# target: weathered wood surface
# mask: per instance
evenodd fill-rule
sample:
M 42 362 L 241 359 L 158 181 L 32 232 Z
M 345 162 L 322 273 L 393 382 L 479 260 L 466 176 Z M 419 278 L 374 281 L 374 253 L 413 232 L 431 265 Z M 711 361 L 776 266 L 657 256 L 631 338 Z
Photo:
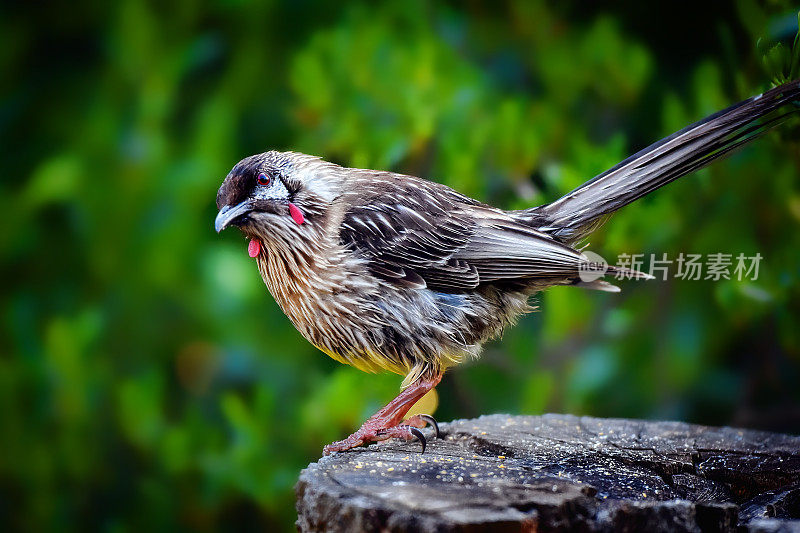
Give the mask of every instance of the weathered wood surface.
M 434 440 L 429 429 L 428 449 L 423 456 L 417 442 L 389 441 L 323 458 L 303 471 L 297 485 L 298 528 L 304 531 L 532 531 L 800 531 L 800 437 L 746 430 L 698 426 L 683 423 L 577 417 L 565 415 L 525 416 L 494 415 L 442 424 L 443 440 Z

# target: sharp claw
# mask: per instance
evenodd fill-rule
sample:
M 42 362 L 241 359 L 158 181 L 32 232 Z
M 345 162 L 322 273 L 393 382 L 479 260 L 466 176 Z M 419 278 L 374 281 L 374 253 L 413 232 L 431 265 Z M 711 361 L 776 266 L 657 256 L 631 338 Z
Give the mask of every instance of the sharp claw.
M 420 453 L 424 454 L 426 447 L 426 440 L 424 436 L 420 430 L 416 428 L 412 427 L 410 428 L 409 429 L 410 433 L 414 435 L 420 441 L 422 448 L 422 452 Z
M 430 415 L 426 414 L 420 414 L 419 417 L 433 427 L 435 431 L 436 438 L 442 438 L 437 421 Z

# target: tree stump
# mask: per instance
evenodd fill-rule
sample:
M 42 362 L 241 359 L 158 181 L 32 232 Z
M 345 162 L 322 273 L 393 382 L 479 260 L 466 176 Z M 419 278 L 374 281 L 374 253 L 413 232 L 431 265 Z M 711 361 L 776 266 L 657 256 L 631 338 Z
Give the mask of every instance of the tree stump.
M 687 423 L 594 418 L 563 415 L 527 416 L 493 415 L 441 424 L 443 440 L 436 440 L 428 429 L 428 449 L 421 455 L 419 443 L 393 440 L 329 456 L 303 470 L 296 487 L 299 530 L 306 531 L 670 531 L 800 531 L 800 437 L 756 431 L 691 425 Z

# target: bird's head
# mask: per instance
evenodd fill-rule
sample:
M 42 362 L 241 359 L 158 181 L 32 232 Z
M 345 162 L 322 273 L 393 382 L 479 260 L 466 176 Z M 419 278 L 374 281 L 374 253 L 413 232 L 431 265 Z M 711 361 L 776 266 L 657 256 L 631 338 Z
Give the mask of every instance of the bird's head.
M 315 227 L 319 228 L 330 205 L 339 195 L 340 186 L 331 176 L 339 167 L 315 157 L 293 152 L 281 152 L 271 151 L 245 158 L 235 165 L 226 177 L 218 191 L 216 201 L 219 211 L 215 221 L 215 228 L 218 233 L 232 224 L 252 239 L 250 249 L 251 256 L 257 256 L 262 242 L 268 246 L 275 242 L 290 242 Z

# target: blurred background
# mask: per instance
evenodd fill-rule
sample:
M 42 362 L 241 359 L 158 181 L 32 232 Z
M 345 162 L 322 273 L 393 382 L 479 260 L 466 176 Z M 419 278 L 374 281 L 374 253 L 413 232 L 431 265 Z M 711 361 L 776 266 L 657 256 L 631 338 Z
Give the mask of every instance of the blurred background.
M 4 525 L 19 529 L 105 530 L 256 528 L 293 529 L 293 485 L 301 468 L 318 458 L 323 444 L 344 436 L 398 392 L 399 376 L 364 374 L 331 361 L 301 338 L 269 296 L 238 232 L 213 233 L 215 191 L 228 171 L 242 157 L 272 148 L 305 151 L 350 166 L 388 169 L 425 176 L 505 208 L 522 208 L 553 200 L 631 153 L 691 122 L 765 89 L 785 65 L 799 22 L 789 1 L 665 4 L 634 2 L 390 2 L 377 7 L 368 3 L 192 1 L 165 4 L 128 0 L 115 3 L 4 3 L 0 11 L 0 138 L 4 151 L 0 184 L 2 312 L 0 319 L 0 514 Z M 800 138 L 796 122 L 769 134 L 738 154 L 623 210 L 592 238 L 591 249 L 611 259 L 622 253 L 760 253 L 763 257 L 757 281 L 623 281 L 621 295 L 557 288 L 538 297 L 541 309 L 487 348 L 482 360 L 451 371 L 440 386 L 439 420 L 498 412 L 537 414 L 548 412 L 680 420 L 800 433 Z

